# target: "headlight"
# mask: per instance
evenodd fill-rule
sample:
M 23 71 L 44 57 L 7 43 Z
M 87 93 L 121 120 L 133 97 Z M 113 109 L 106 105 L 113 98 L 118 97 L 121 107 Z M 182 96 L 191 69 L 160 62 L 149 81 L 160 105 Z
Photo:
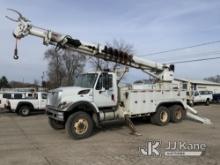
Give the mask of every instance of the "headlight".
M 63 109 L 63 107 L 68 103 L 65 102 L 63 102 L 59 104 L 58 107 L 62 109 Z
M 65 119 L 64 118 L 63 112 L 58 112 L 56 115 L 57 118 L 61 120 Z
M 59 104 L 58 107 L 62 109 L 64 109 L 71 105 L 73 103 L 69 102 L 71 103 L 63 102 Z
M 58 92 L 58 97 L 61 97 L 63 92 L 64 91 L 60 90 Z

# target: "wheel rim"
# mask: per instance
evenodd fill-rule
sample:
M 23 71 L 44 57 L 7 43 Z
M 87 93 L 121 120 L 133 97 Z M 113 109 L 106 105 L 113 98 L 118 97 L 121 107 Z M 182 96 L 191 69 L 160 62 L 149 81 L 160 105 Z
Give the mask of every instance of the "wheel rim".
M 74 130 L 77 134 L 81 135 L 87 132 L 88 128 L 88 124 L 89 125 L 87 120 L 82 118 L 78 119 L 78 120 L 74 122 L 73 126 Z
M 182 113 L 180 109 L 179 109 L 175 111 L 175 116 L 177 120 L 180 120 L 182 117 Z
M 168 117 L 168 115 L 166 111 L 162 111 L 160 114 L 160 120 L 164 123 L 167 121 Z
M 29 110 L 25 108 L 26 109 L 22 109 L 22 114 L 24 115 L 28 115 L 29 111 Z

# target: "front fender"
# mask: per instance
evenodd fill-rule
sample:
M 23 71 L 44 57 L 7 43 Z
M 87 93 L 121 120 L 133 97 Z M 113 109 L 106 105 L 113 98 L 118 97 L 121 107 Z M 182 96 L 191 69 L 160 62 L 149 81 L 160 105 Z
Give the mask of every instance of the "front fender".
M 22 101 L 23 102 L 19 102 L 15 110 L 15 112 L 19 112 L 17 111 L 23 106 L 29 106 L 33 109 L 34 109 L 34 105 L 30 102 Z
M 99 109 L 98 108 L 93 102 L 83 101 L 77 101 L 79 102 L 75 102 L 70 105 L 66 110 L 67 112 L 74 111 L 80 109 L 85 109 L 83 110 L 93 112 L 95 113 L 99 113 Z

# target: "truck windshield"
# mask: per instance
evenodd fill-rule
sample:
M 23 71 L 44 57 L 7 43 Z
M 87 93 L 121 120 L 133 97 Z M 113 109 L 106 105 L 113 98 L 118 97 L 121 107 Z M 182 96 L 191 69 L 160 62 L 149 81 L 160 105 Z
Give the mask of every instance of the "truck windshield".
M 74 86 L 77 86 L 87 88 L 93 88 L 94 85 L 97 78 L 98 74 L 94 73 L 91 73 L 87 74 L 80 74 L 76 79 L 74 83 Z

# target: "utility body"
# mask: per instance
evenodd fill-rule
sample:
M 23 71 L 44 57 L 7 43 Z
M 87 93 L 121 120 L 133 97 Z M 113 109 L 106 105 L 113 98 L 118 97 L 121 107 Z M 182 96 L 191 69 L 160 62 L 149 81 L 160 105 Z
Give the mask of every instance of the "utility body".
M 32 93 L 30 92 L 26 92 L 10 91 L 1 91 L 0 96 L 0 109 L 4 109 L 4 108 L 8 109 L 9 108 L 8 105 L 8 99 L 20 99 L 28 97 L 30 94 L 32 97 Z
M 131 118 L 150 116 L 152 123 L 162 126 L 174 121 L 176 123 L 182 121 L 189 112 L 186 112 L 187 108 L 192 112 L 196 113 L 196 111 L 189 107 L 186 103 L 186 92 L 180 88 L 177 88 L 173 82 L 175 66 L 171 64 L 162 64 L 135 56 L 111 47 L 84 43 L 67 35 L 62 34 L 34 26 L 28 20 L 15 10 L 11 10 L 19 14 L 18 20 L 14 20 L 19 23 L 14 32 L 14 36 L 18 39 L 31 35 L 42 38 L 45 45 L 54 45 L 58 48 L 68 49 L 93 57 L 113 62 L 129 67 L 139 69 L 155 78 L 154 79 L 154 83 L 148 85 L 138 86 L 133 85 L 127 86 L 119 86 L 122 74 L 116 70 L 114 71 L 103 71 L 81 74 L 76 80 L 75 84 L 71 87 L 62 87 L 50 91 L 48 95 L 47 113 L 51 127 L 55 129 L 61 129 L 65 128 L 70 137 L 76 139 L 80 139 L 88 137 L 91 135 L 95 126 L 99 126 L 103 122 L 111 120 L 125 119 L 133 129 L 132 123 L 130 121 Z M 18 58 L 16 50 L 14 59 Z M 200 121 L 204 121 L 202 118 Z

